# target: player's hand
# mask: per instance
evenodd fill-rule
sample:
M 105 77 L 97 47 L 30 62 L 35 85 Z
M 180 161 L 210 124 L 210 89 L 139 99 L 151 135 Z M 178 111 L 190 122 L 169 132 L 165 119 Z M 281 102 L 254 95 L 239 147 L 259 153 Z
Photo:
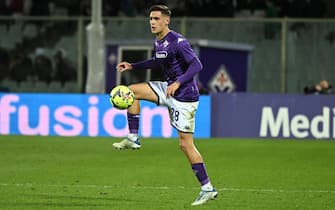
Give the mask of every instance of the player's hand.
M 127 62 L 123 62 L 119 63 L 116 67 L 117 71 L 121 72 L 125 71 L 130 70 L 133 68 L 131 64 Z
M 177 81 L 173 83 L 167 87 L 167 91 L 166 92 L 167 98 L 168 98 L 172 96 L 174 96 L 175 92 L 177 91 L 180 86 L 180 82 Z

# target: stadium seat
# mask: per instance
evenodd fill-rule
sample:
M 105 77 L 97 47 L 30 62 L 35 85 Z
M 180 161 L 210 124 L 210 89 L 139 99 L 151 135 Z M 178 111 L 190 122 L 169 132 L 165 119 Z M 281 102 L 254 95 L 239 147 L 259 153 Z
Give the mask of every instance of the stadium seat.
M 64 85 L 64 89 L 63 87 L 64 92 L 69 93 L 74 93 L 79 92 L 78 90 L 78 86 L 77 82 L 66 82 Z
M 77 42 L 76 35 L 72 35 L 74 36 L 66 36 L 62 37 L 58 43 L 56 45 L 56 49 L 64 49 L 66 53 L 66 57 L 68 57 L 72 63 L 76 63 L 77 61 Z
M 17 92 L 19 91 L 19 87 L 17 81 L 6 79 L 1 82 L 1 86 L 4 87 L 8 88 L 9 92 Z
M 34 92 L 35 88 L 35 85 L 33 81 L 21 81 L 19 84 L 19 91 L 22 92 Z
M 25 37 L 32 38 L 36 37 L 38 33 L 37 26 L 35 24 L 29 23 L 25 25 L 23 30 L 23 34 Z
M 33 93 L 34 92 L 48 92 L 48 84 L 46 82 L 42 81 L 36 81 L 35 84 Z
M 6 37 L 7 35 L 7 26 L 3 24 L 0 24 L 0 37 Z M 3 44 L 6 40 L 7 39 L 2 39 L 4 38 L 0 39 L 0 47 L 4 45 Z
M 16 44 L 21 42 L 23 37 L 22 34 L 22 25 L 21 21 L 10 26 L 9 30 L 8 31 L 7 42 L 8 40 L 7 47 L 9 49 L 13 49 L 16 45 Z
M 61 82 L 57 81 L 53 81 L 49 84 L 48 88 L 48 92 L 55 93 L 59 92 L 63 92 L 63 88 Z

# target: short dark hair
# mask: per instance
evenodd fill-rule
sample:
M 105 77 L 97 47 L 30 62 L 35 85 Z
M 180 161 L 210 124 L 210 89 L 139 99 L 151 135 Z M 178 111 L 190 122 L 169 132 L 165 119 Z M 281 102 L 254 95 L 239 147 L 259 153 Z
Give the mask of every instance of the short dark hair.
M 149 14 L 153 11 L 159 11 L 163 14 L 169 16 L 171 16 L 171 10 L 165 5 L 154 5 L 150 7 L 148 12 Z

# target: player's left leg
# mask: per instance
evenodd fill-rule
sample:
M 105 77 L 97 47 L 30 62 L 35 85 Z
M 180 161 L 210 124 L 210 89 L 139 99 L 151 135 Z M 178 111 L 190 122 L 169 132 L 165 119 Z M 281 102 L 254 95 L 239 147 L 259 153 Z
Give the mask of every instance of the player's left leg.
M 207 173 L 203 159 L 201 155 L 197 149 L 194 144 L 193 134 L 191 133 L 187 133 L 179 131 L 179 144 L 181 149 L 184 153 L 188 159 L 192 167 L 192 169 L 199 182 L 201 186 L 201 191 L 199 195 L 196 200 L 191 204 L 194 205 L 199 205 L 203 204 L 208 201 L 216 198 L 218 193 L 217 192 L 212 185 L 210 181 L 209 177 Z
M 178 130 L 179 140 L 179 144 L 182 151 L 183 151 L 190 163 L 193 171 L 199 182 L 201 186 L 201 190 L 200 194 L 196 200 L 192 205 L 201 205 L 209 200 L 214 199 L 217 195 L 217 191 L 213 187 L 208 176 L 203 159 L 201 155 L 197 149 L 194 144 L 194 140 L 193 135 L 195 128 L 195 116 L 199 102 L 182 102 L 175 99 L 172 96 L 167 102 L 170 112 L 170 116 L 171 124 Z

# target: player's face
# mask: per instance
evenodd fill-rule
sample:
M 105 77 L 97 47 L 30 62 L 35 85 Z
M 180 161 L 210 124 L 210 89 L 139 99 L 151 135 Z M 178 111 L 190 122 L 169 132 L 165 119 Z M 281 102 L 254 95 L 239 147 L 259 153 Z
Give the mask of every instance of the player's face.
M 161 35 L 165 35 L 166 31 L 168 31 L 168 25 L 170 20 L 169 16 L 164 15 L 159 11 L 152 11 L 150 14 L 150 22 L 151 32 L 157 36 L 160 37 Z

